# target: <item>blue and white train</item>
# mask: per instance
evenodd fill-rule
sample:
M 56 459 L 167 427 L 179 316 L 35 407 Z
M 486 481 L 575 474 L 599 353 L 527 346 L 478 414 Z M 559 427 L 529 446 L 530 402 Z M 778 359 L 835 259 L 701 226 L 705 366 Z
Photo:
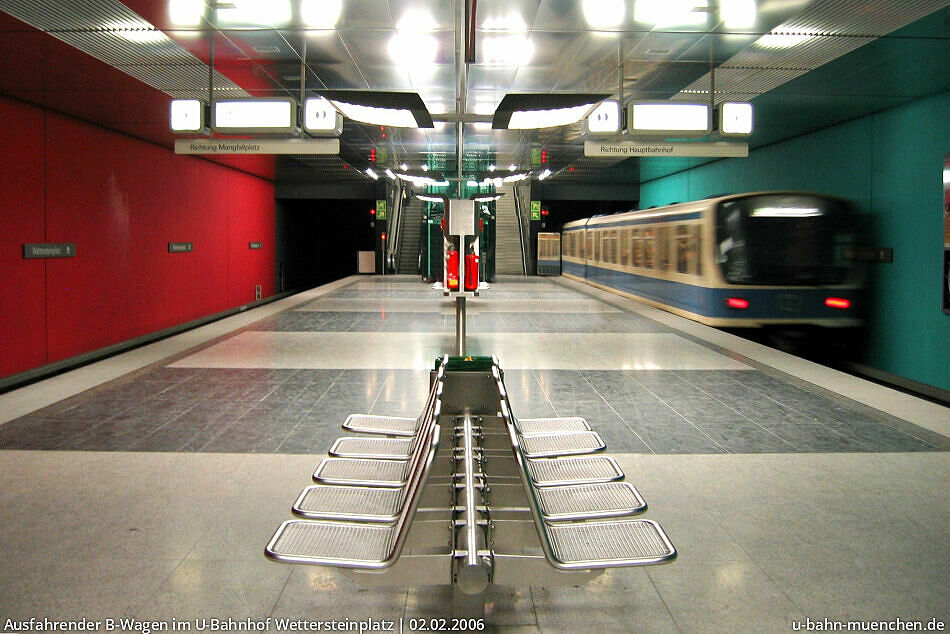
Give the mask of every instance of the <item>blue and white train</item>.
M 562 271 L 566 276 L 649 304 L 714 327 L 814 326 L 850 327 L 859 325 L 861 274 L 854 259 L 855 239 L 851 205 L 844 200 L 820 194 L 791 192 L 759 192 L 719 197 L 664 207 L 594 217 L 564 224 L 562 231 Z

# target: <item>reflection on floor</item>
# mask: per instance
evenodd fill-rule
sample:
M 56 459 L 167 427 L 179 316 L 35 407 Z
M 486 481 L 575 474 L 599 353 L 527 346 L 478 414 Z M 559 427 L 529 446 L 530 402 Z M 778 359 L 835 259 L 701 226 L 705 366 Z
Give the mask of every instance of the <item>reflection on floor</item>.
M 470 303 L 471 347 L 501 357 L 516 416 L 585 415 L 650 506 L 648 516 L 661 522 L 681 554 L 671 566 L 611 570 L 585 587 L 493 587 L 490 592 L 486 632 L 784 632 L 807 629 L 807 620 L 933 622 L 950 620 L 946 589 L 950 584 L 950 454 L 946 438 L 699 339 L 692 325 L 646 316 L 627 302 L 604 301 L 549 279 L 506 280 Z M 12 621 L 134 618 L 181 626 L 218 619 L 229 628 L 281 618 L 302 621 L 390 619 L 407 628 L 409 617 L 447 617 L 448 587 L 362 588 L 331 569 L 274 564 L 261 555 L 268 540 L 351 412 L 408 414 L 420 412 L 433 358 L 453 345 L 453 307 L 428 287 L 411 278 L 360 278 L 326 295 L 184 352 L 181 345 L 160 362 L 0 425 L 0 626 Z

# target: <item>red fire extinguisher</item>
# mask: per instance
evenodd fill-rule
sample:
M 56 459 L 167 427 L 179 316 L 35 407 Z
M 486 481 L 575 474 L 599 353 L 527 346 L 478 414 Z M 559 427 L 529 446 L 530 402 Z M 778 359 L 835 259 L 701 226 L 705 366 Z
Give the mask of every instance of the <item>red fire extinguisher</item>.
M 474 291 L 478 289 L 479 277 L 478 267 L 479 257 L 472 248 L 471 250 L 465 257 L 465 274 L 466 272 L 464 287 L 466 291 Z
M 449 290 L 458 290 L 459 286 L 459 253 L 454 244 L 450 244 L 447 250 L 446 257 L 446 285 Z

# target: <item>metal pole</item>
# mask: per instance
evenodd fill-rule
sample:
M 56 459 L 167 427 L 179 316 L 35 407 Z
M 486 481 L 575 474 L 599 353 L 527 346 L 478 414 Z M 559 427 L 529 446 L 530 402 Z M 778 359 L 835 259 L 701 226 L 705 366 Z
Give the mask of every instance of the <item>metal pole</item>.
M 466 296 L 458 296 L 456 299 L 456 352 L 458 356 L 464 356 L 465 352 L 466 326 Z

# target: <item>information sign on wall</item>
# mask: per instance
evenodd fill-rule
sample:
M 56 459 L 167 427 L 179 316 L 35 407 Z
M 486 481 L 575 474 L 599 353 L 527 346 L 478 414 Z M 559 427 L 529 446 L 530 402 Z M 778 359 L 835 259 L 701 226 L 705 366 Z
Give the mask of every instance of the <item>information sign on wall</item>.
M 193 243 L 189 242 L 168 242 L 168 253 L 187 253 L 193 251 Z

